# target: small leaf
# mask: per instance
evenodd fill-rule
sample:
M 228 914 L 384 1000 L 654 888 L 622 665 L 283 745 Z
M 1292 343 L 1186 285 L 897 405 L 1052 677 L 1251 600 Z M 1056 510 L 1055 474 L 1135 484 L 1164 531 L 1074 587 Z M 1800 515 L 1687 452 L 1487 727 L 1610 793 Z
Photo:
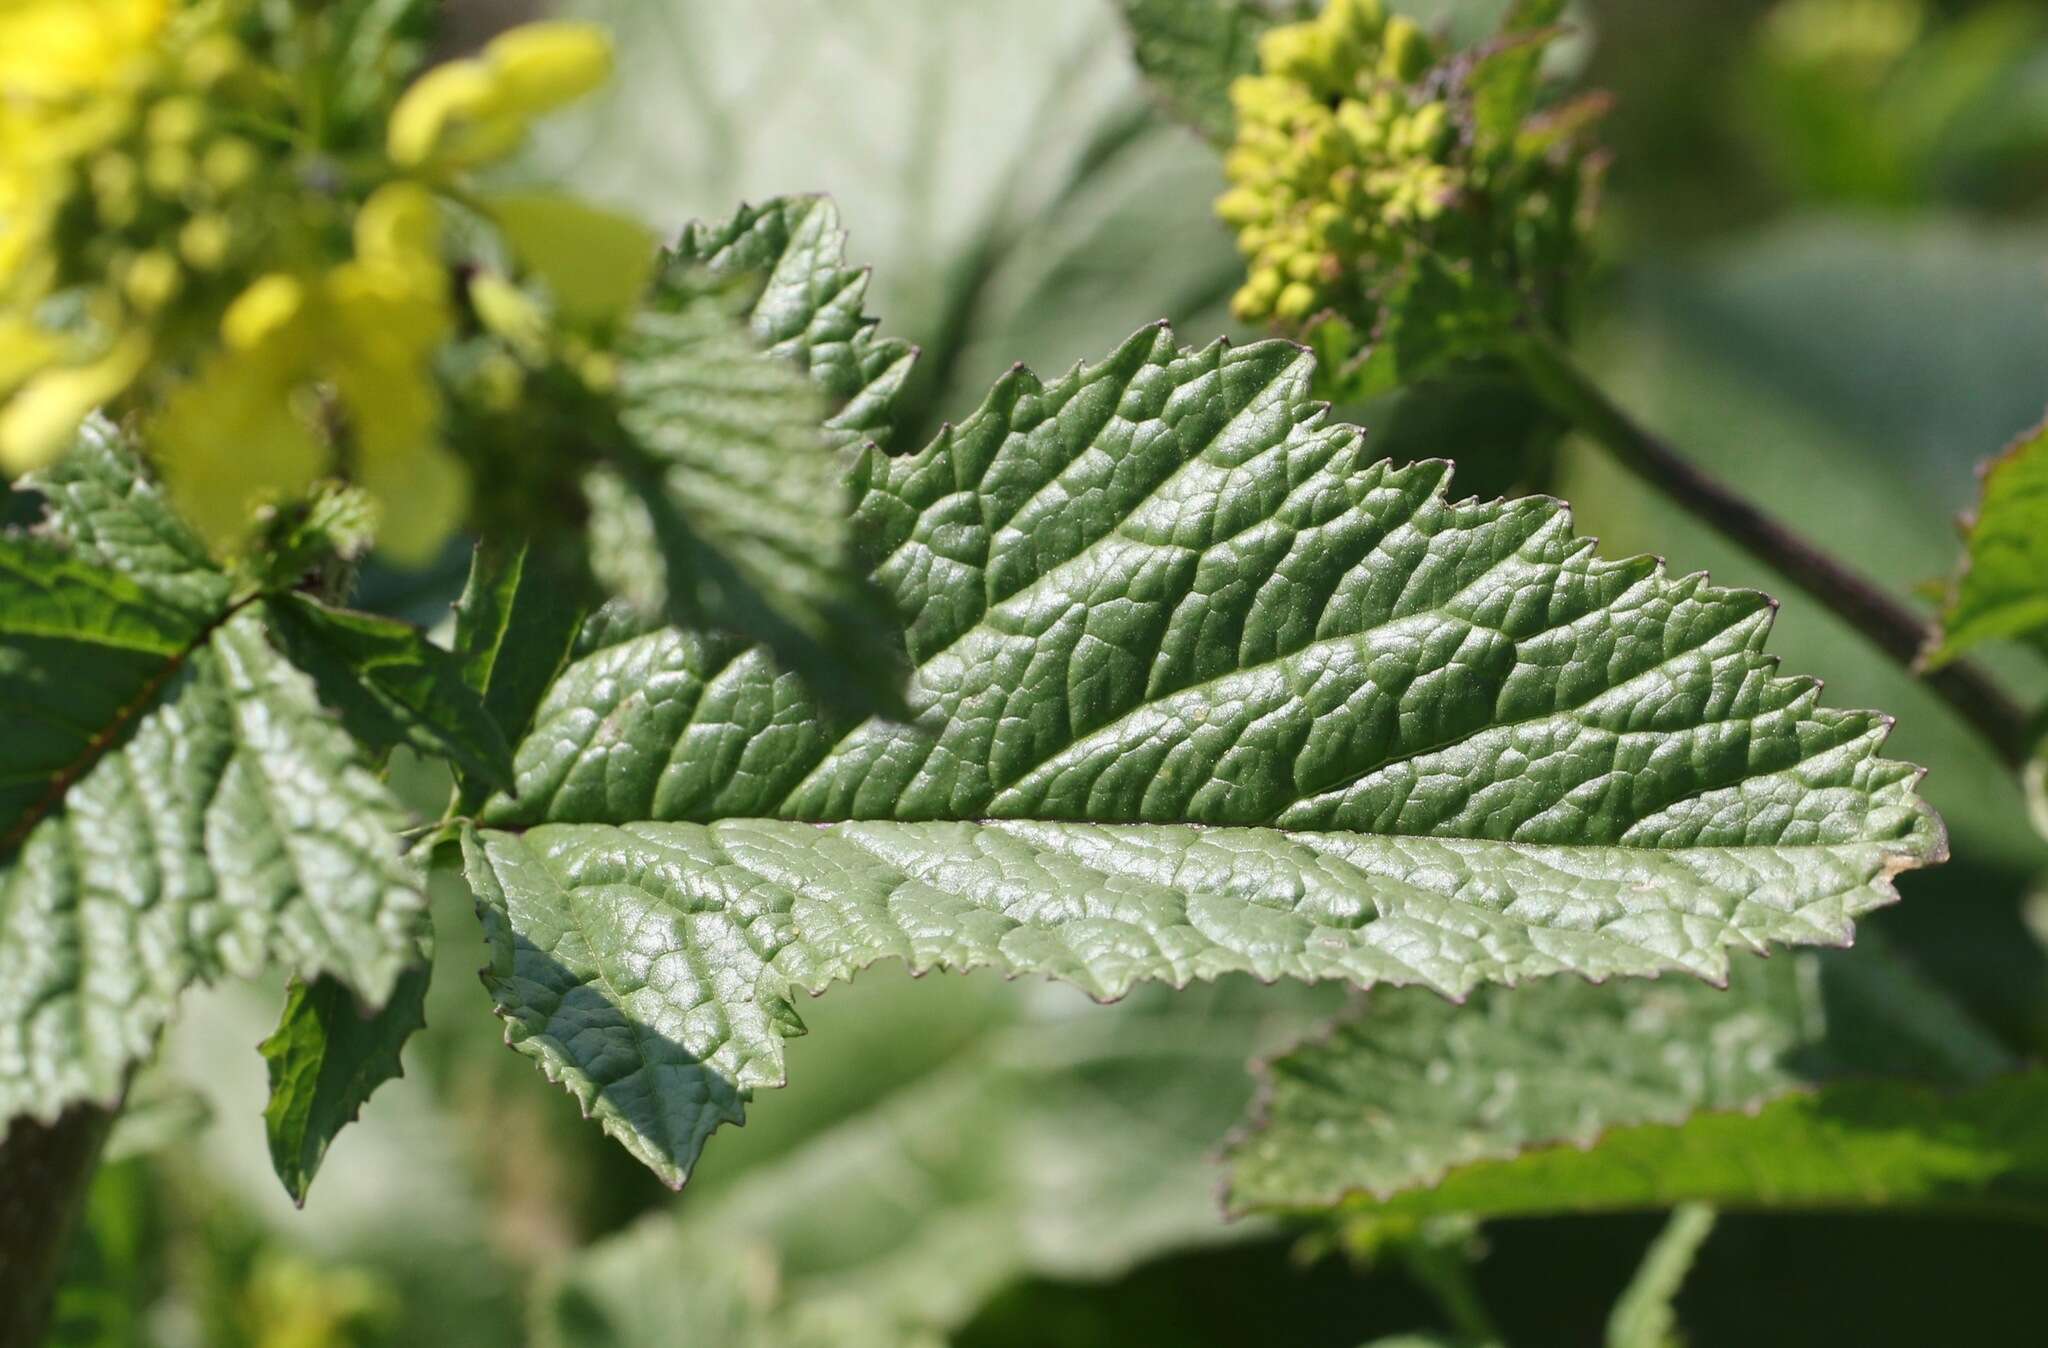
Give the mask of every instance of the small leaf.
M 681 1182 L 709 1131 L 783 1074 L 778 1005 L 877 963 L 1046 974 L 1113 998 L 1143 979 L 1183 984 L 1227 974 L 1426 985 L 1450 996 L 1548 974 L 1726 976 L 1731 950 L 1847 941 L 1855 917 L 1893 899 L 1892 876 L 1942 855 L 1940 826 L 1913 793 L 1914 769 L 1882 759 L 1883 717 L 1822 709 L 1812 681 L 1779 677 L 1764 649 L 1770 601 L 1666 574 L 1653 561 L 1601 561 L 1554 500 L 1454 501 L 1444 464 L 1372 462 L 1354 429 L 1326 426 L 1309 396 L 1314 362 L 1284 342 L 1183 352 L 1164 329 L 1147 329 L 1107 359 L 1046 386 L 1021 369 L 1004 378 L 981 410 L 914 456 L 865 453 L 856 471 L 859 538 L 874 579 L 905 618 L 913 724 L 859 717 L 826 704 L 743 639 L 688 631 L 634 631 L 588 646 L 551 689 L 518 756 L 519 796 L 489 801 L 464 853 L 492 937 L 489 981 L 514 1040 L 671 1183 Z
M 1986 640 L 2048 635 L 2048 422 L 2024 434 L 1982 470 L 1982 501 L 1968 525 L 1962 571 L 1953 585 L 1943 617 L 1943 633 L 1926 660 L 1931 668 Z
M 1553 29 L 1565 7 L 1564 0 L 1515 0 L 1503 17 L 1496 39 L 1474 55 L 1467 78 L 1472 100 L 1475 133 L 1484 152 L 1507 147 L 1520 132 L 1534 106 L 1542 57 L 1556 33 Z
M 291 594 L 267 601 L 265 611 L 274 633 L 295 664 L 312 677 L 324 702 L 336 710 L 352 737 L 379 751 L 404 744 L 455 763 L 464 773 L 509 788 L 513 774 L 511 751 L 505 735 L 465 677 L 460 658 L 432 644 L 419 629 L 395 619 L 329 607 L 303 595 Z
M 1275 24 L 1303 17 L 1313 6 L 1284 0 L 1116 0 L 1129 28 L 1136 62 L 1170 112 L 1217 146 L 1229 144 L 1236 125 L 1227 90 L 1234 78 L 1258 72 L 1257 37 Z
M 359 1111 L 380 1084 L 403 1075 L 399 1052 L 411 1034 L 425 1028 L 424 1006 L 431 968 L 423 963 L 404 971 L 383 1008 L 365 1013 L 348 987 L 323 974 L 309 982 L 294 978 L 277 1029 L 258 1047 L 268 1065 L 270 1094 L 264 1115 L 273 1167 L 295 1203 L 301 1204 L 333 1138 Z
M 549 545 L 535 542 L 512 544 L 484 539 L 473 554 L 468 580 L 455 608 L 454 650 L 465 684 L 481 698 L 485 711 L 508 743 L 523 737 L 545 692 L 565 664 L 588 609 L 588 575 Z M 480 803 L 493 783 L 475 779 L 458 767 L 465 799 Z

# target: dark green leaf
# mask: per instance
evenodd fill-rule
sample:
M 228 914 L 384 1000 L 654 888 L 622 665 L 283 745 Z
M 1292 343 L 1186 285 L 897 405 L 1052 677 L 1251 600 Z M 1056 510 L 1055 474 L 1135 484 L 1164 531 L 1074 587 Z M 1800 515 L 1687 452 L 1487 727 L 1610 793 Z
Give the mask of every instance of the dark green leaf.
M 560 1348 L 645 1348 L 684 1343 L 736 1348 L 848 1347 L 894 1348 L 948 1342 L 998 1291 L 1024 1277 L 1106 1280 L 1165 1250 L 1258 1238 L 1262 1223 L 1225 1223 L 1213 1202 L 1211 1150 L 1234 1105 L 1249 1095 L 1242 1064 L 1261 1046 L 1312 1020 L 1307 990 L 1266 988 L 1242 981 L 1173 994 L 1154 987 L 1112 1007 L 1075 1006 L 1067 999 L 1027 996 L 1025 1013 L 918 1079 L 876 1097 L 802 1145 L 746 1171 L 736 1181 L 578 1254 L 539 1299 L 537 1318 Z
M 0 536 L 0 740 L 7 745 L 8 763 L 0 778 L 0 855 L 10 851 L 127 723 L 145 709 L 206 630 L 207 620 L 167 604 L 124 572 L 109 570 L 44 538 Z
M 667 259 L 665 291 L 686 294 L 700 275 L 716 283 L 742 286 L 749 326 L 771 354 L 791 360 L 809 373 L 834 409 L 825 427 L 843 442 L 889 443 L 895 401 L 916 359 L 916 350 L 901 339 L 879 337 L 876 320 L 863 313 L 869 272 L 846 265 L 846 238 L 836 207 L 828 197 L 783 197 L 742 209 L 722 224 L 692 223 Z
M 455 607 L 454 652 L 467 685 L 481 698 L 485 709 L 507 742 L 523 737 L 545 692 L 567 661 L 588 609 L 588 576 L 550 545 L 532 542 L 509 544 L 484 539 L 474 551 L 467 583 Z M 464 799 L 478 804 L 488 793 L 489 783 L 461 774 Z
M 419 629 L 394 619 L 330 607 L 303 595 L 291 594 L 268 601 L 264 610 L 275 636 L 296 665 L 312 677 L 320 695 L 358 741 L 382 752 L 403 743 L 435 757 L 446 757 L 468 775 L 508 788 L 512 780 L 512 756 L 507 737 L 466 678 L 460 658 L 432 644 Z
M 860 575 L 851 550 L 851 504 L 843 458 L 822 429 L 827 407 L 817 387 L 792 363 L 767 355 L 725 301 L 706 297 L 640 315 L 621 358 L 622 422 L 632 444 L 614 485 L 593 490 L 593 530 L 599 574 L 644 606 L 665 610 L 681 622 L 736 632 L 766 644 L 825 695 L 857 706 L 900 707 L 900 670 L 890 656 L 892 626 L 886 609 Z
M 403 1074 L 399 1055 L 408 1037 L 425 1026 L 424 1006 L 431 966 L 422 963 L 403 972 L 383 1008 L 366 1012 L 350 989 L 329 975 L 292 982 L 278 1027 L 258 1048 L 268 1064 L 270 1096 L 264 1115 L 273 1167 L 295 1203 L 301 1204 L 333 1138 L 357 1114 L 378 1086 Z

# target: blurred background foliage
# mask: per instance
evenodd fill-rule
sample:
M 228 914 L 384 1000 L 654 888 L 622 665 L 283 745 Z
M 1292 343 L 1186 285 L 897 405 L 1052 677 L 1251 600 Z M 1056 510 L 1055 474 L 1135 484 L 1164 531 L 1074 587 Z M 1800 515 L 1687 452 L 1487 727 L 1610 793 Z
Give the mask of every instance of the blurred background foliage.
M 57 1343 L 334 1348 L 380 1344 L 1293 1344 L 1349 1348 L 1380 1335 L 1441 1329 L 1442 1314 L 1398 1259 L 1361 1260 L 1326 1233 L 1220 1220 L 1212 1154 L 1251 1096 L 1243 1061 L 1299 1035 L 1343 994 L 1236 983 L 1101 1009 L 1068 988 L 875 972 L 803 1011 L 818 1033 L 790 1045 L 792 1087 L 761 1101 L 746 1129 L 720 1135 L 687 1194 L 671 1196 L 498 1041 L 465 898 L 442 891 L 429 1029 L 408 1046 L 405 1072 L 339 1140 L 302 1214 L 271 1177 L 262 1138 L 263 1066 L 253 1048 L 274 1022 L 283 989 L 231 986 L 191 999 L 99 1179 L 61 1306 Z M 1558 59 L 1575 80 L 1615 92 L 1601 275 L 1582 349 L 1625 406 L 1873 574 L 1907 592 L 1947 573 L 1976 463 L 2040 417 L 2048 395 L 2048 8 L 2027 1 L 1583 0 Z M 513 172 L 566 179 L 671 231 L 747 199 L 810 189 L 833 193 L 875 278 L 870 308 L 925 349 L 902 435 L 915 444 L 1016 361 L 1058 371 L 1164 316 L 1191 342 L 1231 331 L 1226 301 L 1242 277 L 1227 233 L 1209 213 L 1222 178 L 1214 152 L 1158 112 L 1138 83 L 1106 0 L 583 0 L 569 7 L 616 26 L 623 64 L 613 95 L 545 140 Z M 1877 922 L 2023 1054 L 2048 1046 L 2044 905 L 2029 902 L 2046 857 L 2006 773 L 1938 704 L 1816 606 L 1570 441 L 1533 466 L 1510 444 L 1527 411 L 1482 386 L 1450 399 L 1356 409 L 1390 454 L 1454 457 L 1475 492 L 1531 481 L 1565 496 L 1611 554 L 1645 551 L 1786 597 L 1774 647 L 1789 668 L 1826 674 L 1831 702 L 1894 711 L 1897 754 L 1929 766 L 1926 790 L 1951 823 L 1955 861 L 1901 881 L 1906 901 Z M 1987 1219 L 1726 1215 L 1678 1304 L 1697 1343 L 2026 1341 L 2040 1321 L 2021 1295 L 2048 1250 L 2039 1228 Z M 1594 1343 L 1658 1216 L 1494 1222 L 1471 1245 L 1479 1288 L 1514 1344 Z M 460 553 L 427 578 L 369 575 L 365 603 L 431 621 L 460 585 Z M 454 0 L 447 43 L 469 43 L 537 6 Z M 1444 0 L 1401 7 L 1457 33 L 1484 31 L 1499 3 Z M 441 785 L 400 764 L 422 808 L 436 808 Z M 2042 671 L 2006 661 L 1999 672 L 2038 696 Z

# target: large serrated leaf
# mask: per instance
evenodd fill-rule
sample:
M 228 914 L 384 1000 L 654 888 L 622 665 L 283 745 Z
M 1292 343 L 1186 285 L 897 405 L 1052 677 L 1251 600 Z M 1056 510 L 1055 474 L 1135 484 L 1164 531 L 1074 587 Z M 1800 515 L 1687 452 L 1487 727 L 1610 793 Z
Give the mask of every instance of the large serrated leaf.
M 917 352 L 904 340 L 880 337 L 876 320 L 862 312 L 870 273 L 846 265 L 846 236 L 836 207 L 828 197 L 781 197 L 756 206 L 745 206 L 721 224 L 692 223 L 666 260 L 670 270 L 699 271 L 716 282 L 745 285 L 749 326 L 774 355 L 796 361 L 824 392 L 833 409 L 825 427 L 843 440 L 888 443 L 894 401 L 911 370 Z
M 400 809 L 319 706 L 306 679 L 269 648 L 256 613 L 246 609 L 215 628 L 166 681 L 161 696 L 92 757 L 61 801 L 41 815 L 0 878 L 0 1117 L 52 1118 L 69 1102 L 117 1099 L 129 1065 L 149 1052 L 180 991 L 191 982 L 282 965 L 306 976 L 332 972 L 370 1003 L 381 1003 L 414 955 L 424 901 L 421 879 L 400 855 L 395 835 Z
M 1320 1209 L 1349 1202 L 1363 1209 L 1415 1200 L 1459 1169 L 1557 1148 L 1596 1149 L 1606 1133 L 1640 1125 L 1679 1126 L 1698 1113 L 1753 1111 L 1774 1100 L 1844 1078 L 1886 1076 L 1950 1086 L 1973 1084 L 2013 1064 L 1947 1000 L 1878 947 L 1854 952 L 1741 962 L 1727 989 L 1670 980 L 1600 988 L 1565 980 L 1511 990 L 1486 990 L 1462 1007 L 1412 991 L 1374 993 L 1364 1005 L 1266 1067 L 1266 1088 L 1252 1124 L 1232 1145 L 1230 1204 L 1235 1210 Z
M 1942 855 L 1939 821 L 1913 796 L 1914 769 L 1882 759 L 1883 717 L 1821 709 L 1813 681 L 1778 677 L 1764 653 L 1769 600 L 1665 575 L 1653 561 L 1600 561 L 1555 500 L 1450 501 L 1443 463 L 1374 464 L 1353 428 L 1326 426 L 1307 396 L 1313 361 L 1282 342 L 1184 352 L 1157 328 L 1049 386 L 1015 371 L 981 410 L 916 456 L 862 458 L 858 527 L 876 578 L 905 618 L 915 725 L 839 715 L 742 641 L 663 630 L 596 645 L 558 680 L 518 756 L 519 796 L 492 801 L 466 853 L 493 929 L 492 986 L 516 1040 L 671 1182 L 681 1182 L 704 1136 L 756 1087 L 779 1083 L 793 988 L 816 990 L 876 960 L 1050 974 L 1112 997 L 1142 978 L 1182 983 L 1227 973 L 1422 984 L 1447 994 L 1546 974 L 1723 976 L 1731 949 L 1847 941 L 1854 917 L 1892 899 L 1892 876 Z

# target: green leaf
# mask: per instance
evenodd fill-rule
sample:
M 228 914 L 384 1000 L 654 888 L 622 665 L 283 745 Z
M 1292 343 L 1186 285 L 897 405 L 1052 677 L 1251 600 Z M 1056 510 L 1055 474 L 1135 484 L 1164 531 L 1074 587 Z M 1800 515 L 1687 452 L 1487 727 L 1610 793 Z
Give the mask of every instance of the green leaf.
M 563 669 L 588 610 L 588 575 L 545 542 L 509 544 L 487 539 L 478 543 L 463 593 L 455 606 L 454 650 L 465 683 L 482 699 L 485 710 L 508 744 L 523 737 L 548 686 Z M 472 780 L 458 768 L 466 810 L 488 796 L 489 780 Z
M 141 458 L 132 451 L 112 424 L 97 416 L 86 422 L 72 448 L 52 465 L 22 480 L 45 497 L 44 529 L 63 539 L 77 556 L 127 576 L 157 600 L 199 623 L 218 617 L 230 600 L 231 580 L 216 566 L 199 537 L 178 517 Z
M 1155 987 L 1111 1008 L 1021 990 L 1026 1012 L 918 1079 L 876 1097 L 790 1152 L 753 1166 L 735 1181 L 585 1250 L 556 1273 L 537 1301 L 536 1337 L 551 1348 L 637 1348 L 684 1343 L 739 1348 L 948 1343 L 999 1291 L 1029 1277 L 1106 1281 L 1165 1251 L 1260 1238 L 1269 1226 L 1221 1219 L 1210 1191 L 1212 1144 L 1248 1095 L 1243 1063 L 1264 1043 L 1310 1022 L 1313 998 L 1241 982 L 1173 995 Z
M 1727 990 L 1667 981 L 1602 988 L 1560 981 L 1509 991 L 1492 989 L 1461 1008 L 1412 992 L 1373 995 L 1368 1006 L 1273 1063 L 1253 1128 L 1232 1147 L 1230 1204 L 1239 1211 L 1333 1207 L 1382 1215 L 1517 1211 L 1561 1163 L 1587 1185 L 1549 1187 L 1546 1211 L 1604 1206 L 1595 1195 L 1607 1184 L 1634 1185 L 1634 1161 L 1653 1154 L 1672 1162 L 1639 1191 L 1644 1207 L 1693 1200 L 1740 1202 L 1799 1201 L 1804 1185 L 1854 1185 L 1854 1163 L 1827 1155 L 1826 1100 L 1853 1081 L 1887 1078 L 1878 1096 L 1908 1100 L 1919 1086 L 1973 1087 L 2014 1064 L 1943 997 L 1878 948 L 1849 953 L 1740 963 Z M 1712 1139 L 1735 1147 L 1716 1167 L 1764 1150 L 1774 1158 L 1731 1190 L 1698 1166 Z M 1801 1122 L 1795 1100 L 1820 1104 L 1820 1113 Z
M 1689 1203 L 1676 1209 L 1650 1249 L 1610 1316 L 1606 1338 L 1608 1348 L 1683 1348 L 1684 1339 L 1679 1330 L 1673 1303 L 1702 1246 L 1716 1224 L 1713 1208 Z
M 1943 619 L 1943 633 L 1926 662 L 1936 667 L 1984 640 L 2048 634 L 2048 422 L 2020 437 L 1982 470 L 1982 500 L 1968 526 L 1962 571 L 1953 585 Z
M 111 731 L 133 716 L 179 668 L 192 644 L 205 633 L 205 621 L 167 605 L 123 572 L 106 570 L 44 538 L 0 536 L 0 737 L 8 746 L 9 763 L 0 778 L 0 853 L 11 852 L 104 746 Z
M 1270 27 L 1303 16 L 1313 6 L 1284 0 L 1116 0 L 1129 28 L 1134 59 L 1174 118 L 1187 123 L 1215 145 L 1227 145 L 1234 135 L 1235 121 L 1227 90 L 1236 77 L 1258 73 L 1257 38 Z
M 887 618 L 852 564 L 849 498 L 842 459 L 821 428 L 827 413 L 818 389 L 792 363 L 764 354 L 743 322 L 720 299 L 657 294 L 671 309 L 652 308 L 638 315 L 620 356 L 621 419 L 631 446 L 612 487 L 602 475 L 592 493 L 594 561 L 602 578 L 644 607 L 668 612 L 680 621 L 733 631 L 763 642 L 827 694 L 860 705 L 892 709 L 901 702 L 886 645 Z
M 1450 501 L 1444 463 L 1373 464 L 1354 429 L 1326 426 L 1307 396 L 1313 362 L 1283 342 L 1185 352 L 1156 328 L 1048 387 L 1021 369 L 1004 379 L 981 410 L 913 457 L 866 453 L 857 471 L 861 543 L 906 623 L 914 726 L 832 712 L 743 641 L 680 631 L 622 634 L 565 670 L 518 753 L 519 795 L 491 801 L 464 851 L 491 935 L 490 983 L 513 1040 L 672 1184 L 682 1181 L 709 1131 L 782 1075 L 781 1039 L 799 1026 L 790 1001 L 874 962 L 1045 973 L 1109 998 L 1148 978 L 1179 985 L 1228 973 L 1422 984 L 1446 994 L 1563 971 L 1598 978 L 1676 970 L 1718 980 L 1733 948 L 1848 941 L 1853 918 L 1893 898 L 1892 876 L 1941 856 L 1940 824 L 1913 795 L 1914 769 L 1882 759 L 1883 717 L 1821 709 L 1813 681 L 1778 677 L 1764 652 L 1771 602 L 1665 574 L 1653 561 L 1599 561 L 1555 500 Z
M 876 320 L 863 313 L 870 273 L 846 265 L 846 235 L 832 200 L 819 196 L 777 198 L 756 206 L 745 206 L 723 224 L 694 223 L 686 229 L 667 262 L 668 274 L 698 272 L 717 283 L 745 286 L 746 316 L 753 333 L 771 352 L 807 370 L 835 410 L 825 424 L 842 442 L 889 443 L 894 402 L 916 359 L 916 350 L 903 340 L 879 337 Z
M 330 976 L 293 980 L 277 1029 L 258 1047 L 268 1065 L 270 1096 L 263 1115 L 273 1166 L 294 1202 L 302 1206 L 313 1178 L 337 1132 L 354 1118 L 380 1084 L 403 1075 L 400 1053 L 409 1036 L 426 1026 L 424 1007 L 431 966 L 422 963 L 403 972 L 383 1008 L 365 1012 L 349 988 Z
M 1789 1095 L 1747 1113 L 1703 1113 L 1682 1126 L 1646 1125 L 1617 1129 L 1591 1151 L 1559 1146 L 1509 1162 L 1487 1162 L 1457 1171 L 1432 1193 L 1406 1196 L 1394 1206 L 1403 1210 L 1456 1210 L 1500 1216 L 1643 1209 L 1696 1200 L 1723 1206 L 1822 1210 L 1913 1208 L 2039 1220 L 2048 1214 L 2048 1146 L 2038 1122 L 2048 1105 L 2048 1072 L 2027 1070 L 1960 1091 L 1900 1080 L 1844 1080 L 1811 1093 Z
M 263 609 L 275 636 L 296 665 L 312 677 L 323 701 L 336 710 L 351 735 L 362 744 L 383 751 L 404 743 L 435 757 L 445 757 L 473 777 L 509 788 L 513 775 L 512 751 L 506 736 L 468 681 L 460 657 L 430 643 L 419 629 L 395 619 L 330 607 L 301 594 L 289 594 L 268 600 Z
M 357 756 L 353 742 L 322 712 L 308 680 L 270 649 L 256 613 L 245 610 L 213 630 L 131 723 L 115 721 L 62 800 L 39 818 L 0 878 L 0 1115 L 48 1119 L 72 1102 L 117 1100 L 130 1064 L 146 1055 L 184 986 L 228 974 L 250 976 L 275 963 L 308 977 L 332 972 L 370 1003 L 381 1005 L 414 955 L 424 900 L 421 878 L 397 850 L 400 808 Z
M 1556 34 L 1553 28 L 1565 8 L 1564 0 L 1515 0 L 1503 17 L 1496 39 L 1476 52 L 1466 78 L 1471 92 L 1475 134 L 1485 152 L 1510 145 L 1535 105 L 1542 56 Z

